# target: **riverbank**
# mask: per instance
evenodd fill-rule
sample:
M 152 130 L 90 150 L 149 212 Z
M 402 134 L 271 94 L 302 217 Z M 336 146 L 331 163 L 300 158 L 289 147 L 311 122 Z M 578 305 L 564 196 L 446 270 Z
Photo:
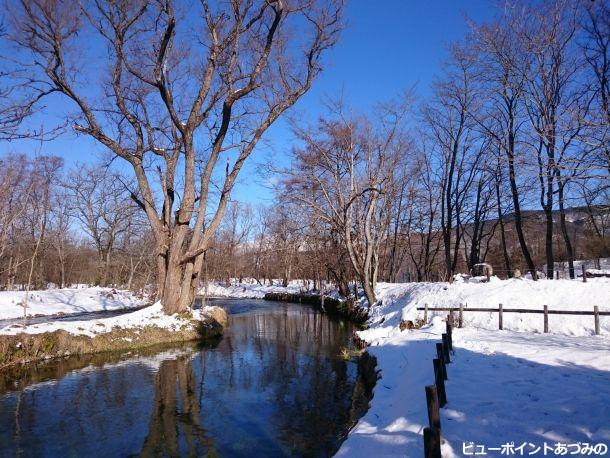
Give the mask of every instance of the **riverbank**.
M 361 328 L 365 327 L 368 320 L 368 314 L 367 310 L 355 304 L 345 300 L 332 297 L 328 297 L 323 294 L 291 293 L 270 292 L 263 297 L 264 300 L 282 302 L 302 303 L 311 305 L 318 310 L 331 316 L 349 320 Z
M 349 345 L 354 328 L 350 323 L 331 319 L 308 306 L 256 300 L 219 301 L 230 313 L 230 324 L 222 338 L 209 343 L 176 344 L 128 352 L 98 354 L 94 357 L 75 357 L 15 367 L 7 372 L 10 378 L 3 384 L 9 391 L 3 393 L 0 381 L 0 456 L 36 456 L 52 454 L 58 456 L 138 456 L 142 455 L 199 456 L 333 456 L 350 428 L 368 408 L 371 385 L 375 383 L 374 361 L 366 358 L 343 358 L 342 351 Z
M 553 446 L 557 443 L 610 443 L 610 432 L 607 421 L 610 416 L 610 394 L 606 388 L 610 382 L 610 317 L 601 317 L 601 336 L 594 336 L 593 316 L 550 316 L 550 334 L 544 334 L 542 316 L 538 314 L 504 314 L 504 331 L 498 331 L 498 313 L 471 313 L 465 312 L 463 329 L 454 329 L 452 363 L 448 365 L 447 406 L 441 410 L 442 457 L 464 456 L 463 446 L 472 442 L 491 456 L 505 443 L 532 444 L 536 447 Z M 472 308 L 497 308 L 500 302 L 506 307 L 541 309 L 544 304 L 552 310 L 592 310 L 595 304 L 602 310 L 610 310 L 610 283 L 606 278 L 587 281 L 554 280 L 493 280 L 489 283 L 380 284 L 377 291 L 381 303 L 370 311 L 369 329 L 357 333 L 368 344 L 367 352 L 376 358 L 381 377 L 376 386 L 370 409 L 352 430 L 337 456 L 361 457 L 376 456 L 423 456 L 423 428 L 429 424 L 424 386 L 434 383 L 432 359 L 436 357 L 436 345 L 445 329 L 445 312 L 429 312 L 429 322 L 419 329 L 401 330 L 401 323 L 414 322 L 424 316 L 416 307 L 436 307 L 466 305 Z
M 32 317 L 70 315 L 84 313 L 103 311 L 113 311 L 133 309 L 142 307 L 151 303 L 148 298 L 139 297 L 130 291 L 101 287 L 84 287 L 80 288 L 72 288 L 41 290 L 34 290 L 27 293 L 27 306 L 25 310 L 25 316 Z M 24 309 L 25 291 L 0 291 L 0 320 L 24 318 Z
M 330 289 L 323 291 L 316 291 L 307 289 L 302 281 L 294 280 L 285 287 L 278 285 L 263 285 L 250 281 L 229 285 L 223 285 L 216 283 L 209 285 L 208 297 L 239 299 L 262 299 L 270 301 L 283 302 L 302 303 L 311 305 L 318 310 L 331 316 L 348 320 L 361 328 L 365 328 L 369 317 L 367 308 L 361 303 L 351 303 L 340 296 L 336 290 Z
M 217 307 L 206 307 L 202 310 L 168 316 L 163 313 L 161 304 L 157 303 L 133 312 L 110 318 L 75 321 L 54 321 L 23 326 L 15 323 L 0 329 L 0 369 L 8 366 L 78 354 L 88 354 L 111 351 L 140 348 L 162 343 L 179 342 L 219 337 L 228 321 L 225 311 Z

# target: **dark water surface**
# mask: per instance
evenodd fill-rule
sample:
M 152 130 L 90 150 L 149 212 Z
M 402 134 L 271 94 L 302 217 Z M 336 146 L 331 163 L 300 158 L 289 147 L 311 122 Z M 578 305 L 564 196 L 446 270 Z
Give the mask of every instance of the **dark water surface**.
M 174 345 L 129 352 L 74 357 L 0 374 L 0 456 L 249 456 L 330 456 L 337 450 L 349 429 L 364 412 L 370 397 L 370 377 L 356 361 L 345 361 L 340 355 L 342 349 L 350 346 L 352 331 L 351 324 L 332 320 L 307 306 L 247 300 L 218 302 L 230 312 L 230 326 L 221 340 L 215 343 Z

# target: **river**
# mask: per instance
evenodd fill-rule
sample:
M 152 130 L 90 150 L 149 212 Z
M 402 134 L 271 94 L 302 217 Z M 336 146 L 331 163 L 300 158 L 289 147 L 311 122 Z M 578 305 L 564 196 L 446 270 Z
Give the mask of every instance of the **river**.
M 249 456 L 331 456 L 339 447 L 349 430 L 366 410 L 371 396 L 371 369 L 341 354 L 351 346 L 352 324 L 331 319 L 308 306 L 249 300 L 216 301 L 229 312 L 230 325 L 220 341 L 163 346 L 128 352 L 78 356 L 19 368 L 0 374 L 0 456 Z

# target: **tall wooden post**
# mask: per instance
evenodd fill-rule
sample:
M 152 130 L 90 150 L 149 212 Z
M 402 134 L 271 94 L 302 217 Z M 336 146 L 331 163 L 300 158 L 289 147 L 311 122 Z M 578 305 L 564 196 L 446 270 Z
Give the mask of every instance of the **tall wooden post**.
M 548 333 L 549 332 L 548 319 L 548 306 L 546 305 L 544 305 L 544 333 Z
M 441 429 L 439 402 L 438 398 L 437 389 L 435 385 L 429 385 L 425 387 L 428 412 L 429 426 L 432 428 Z
M 428 427 L 424 429 L 424 458 L 441 458 L 441 448 L 440 429 Z
M 599 308 L 598 306 L 594 306 L 594 315 L 595 329 L 595 333 L 596 335 L 600 335 L 600 329 L 599 312 Z
M 459 310 L 458 327 L 461 328 L 463 327 L 463 304 L 460 304 Z
M 583 262 L 582 266 L 581 264 L 582 270 L 582 274 L 583 282 L 587 282 L 587 278 L 586 271 L 585 263 Z
M 499 330 L 503 330 L 503 304 L 500 303 L 499 306 Z
M 442 343 L 437 343 L 436 346 L 437 353 L 437 357 L 441 362 L 441 369 L 442 375 L 444 380 L 447 380 L 447 373 L 445 359 L 445 358 L 444 354 L 445 350 Z
M 449 339 L 448 334 L 444 333 L 442 335 L 442 344 L 444 352 L 444 362 L 448 364 L 448 363 L 452 362 L 450 361 L 449 350 Z
M 444 407 L 447 402 L 445 386 L 444 380 L 442 375 L 441 360 L 436 357 L 433 361 L 434 372 L 435 378 L 435 384 L 437 388 L 439 403 L 440 407 Z

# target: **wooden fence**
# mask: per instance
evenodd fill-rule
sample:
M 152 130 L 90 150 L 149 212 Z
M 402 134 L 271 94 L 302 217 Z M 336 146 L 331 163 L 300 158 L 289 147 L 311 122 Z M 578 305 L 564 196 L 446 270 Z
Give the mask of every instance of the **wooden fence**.
M 424 454 L 425 458 L 441 458 L 441 429 L 440 408 L 444 407 L 447 403 L 447 395 L 444 381 L 448 379 L 447 372 L 447 364 L 451 363 L 450 354 L 453 348 L 452 345 L 452 325 L 450 321 L 446 322 L 446 333 L 442 334 L 442 342 L 436 344 L 437 358 L 433 359 L 434 377 L 435 383 L 425 387 L 429 425 L 424 428 Z
M 596 336 L 600 334 L 600 316 L 610 316 L 610 311 L 599 311 L 599 306 L 594 306 L 592 311 L 578 310 L 549 310 L 548 306 L 544 305 L 542 310 L 538 309 L 505 308 L 500 303 L 498 308 L 465 308 L 461 303 L 459 307 L 429 307 L 426 303 L 425 307 L 418 307 L 417 311 L 424 311 L 424 322 L 428 322 L 428 313 L 434 311 L 447 311 L 451 316 L 454 312 L 458 312 L 458 327 L 463 328 L 463 318 L 464 312 L 479 312 L 498 313 L 498 329 L 502 330 L 504 313 L 544 314 L 544 333 L 549 333 L 549 327 L 548 319 L 549 315 L 569 315 L 594 316 L 594 327 Z

